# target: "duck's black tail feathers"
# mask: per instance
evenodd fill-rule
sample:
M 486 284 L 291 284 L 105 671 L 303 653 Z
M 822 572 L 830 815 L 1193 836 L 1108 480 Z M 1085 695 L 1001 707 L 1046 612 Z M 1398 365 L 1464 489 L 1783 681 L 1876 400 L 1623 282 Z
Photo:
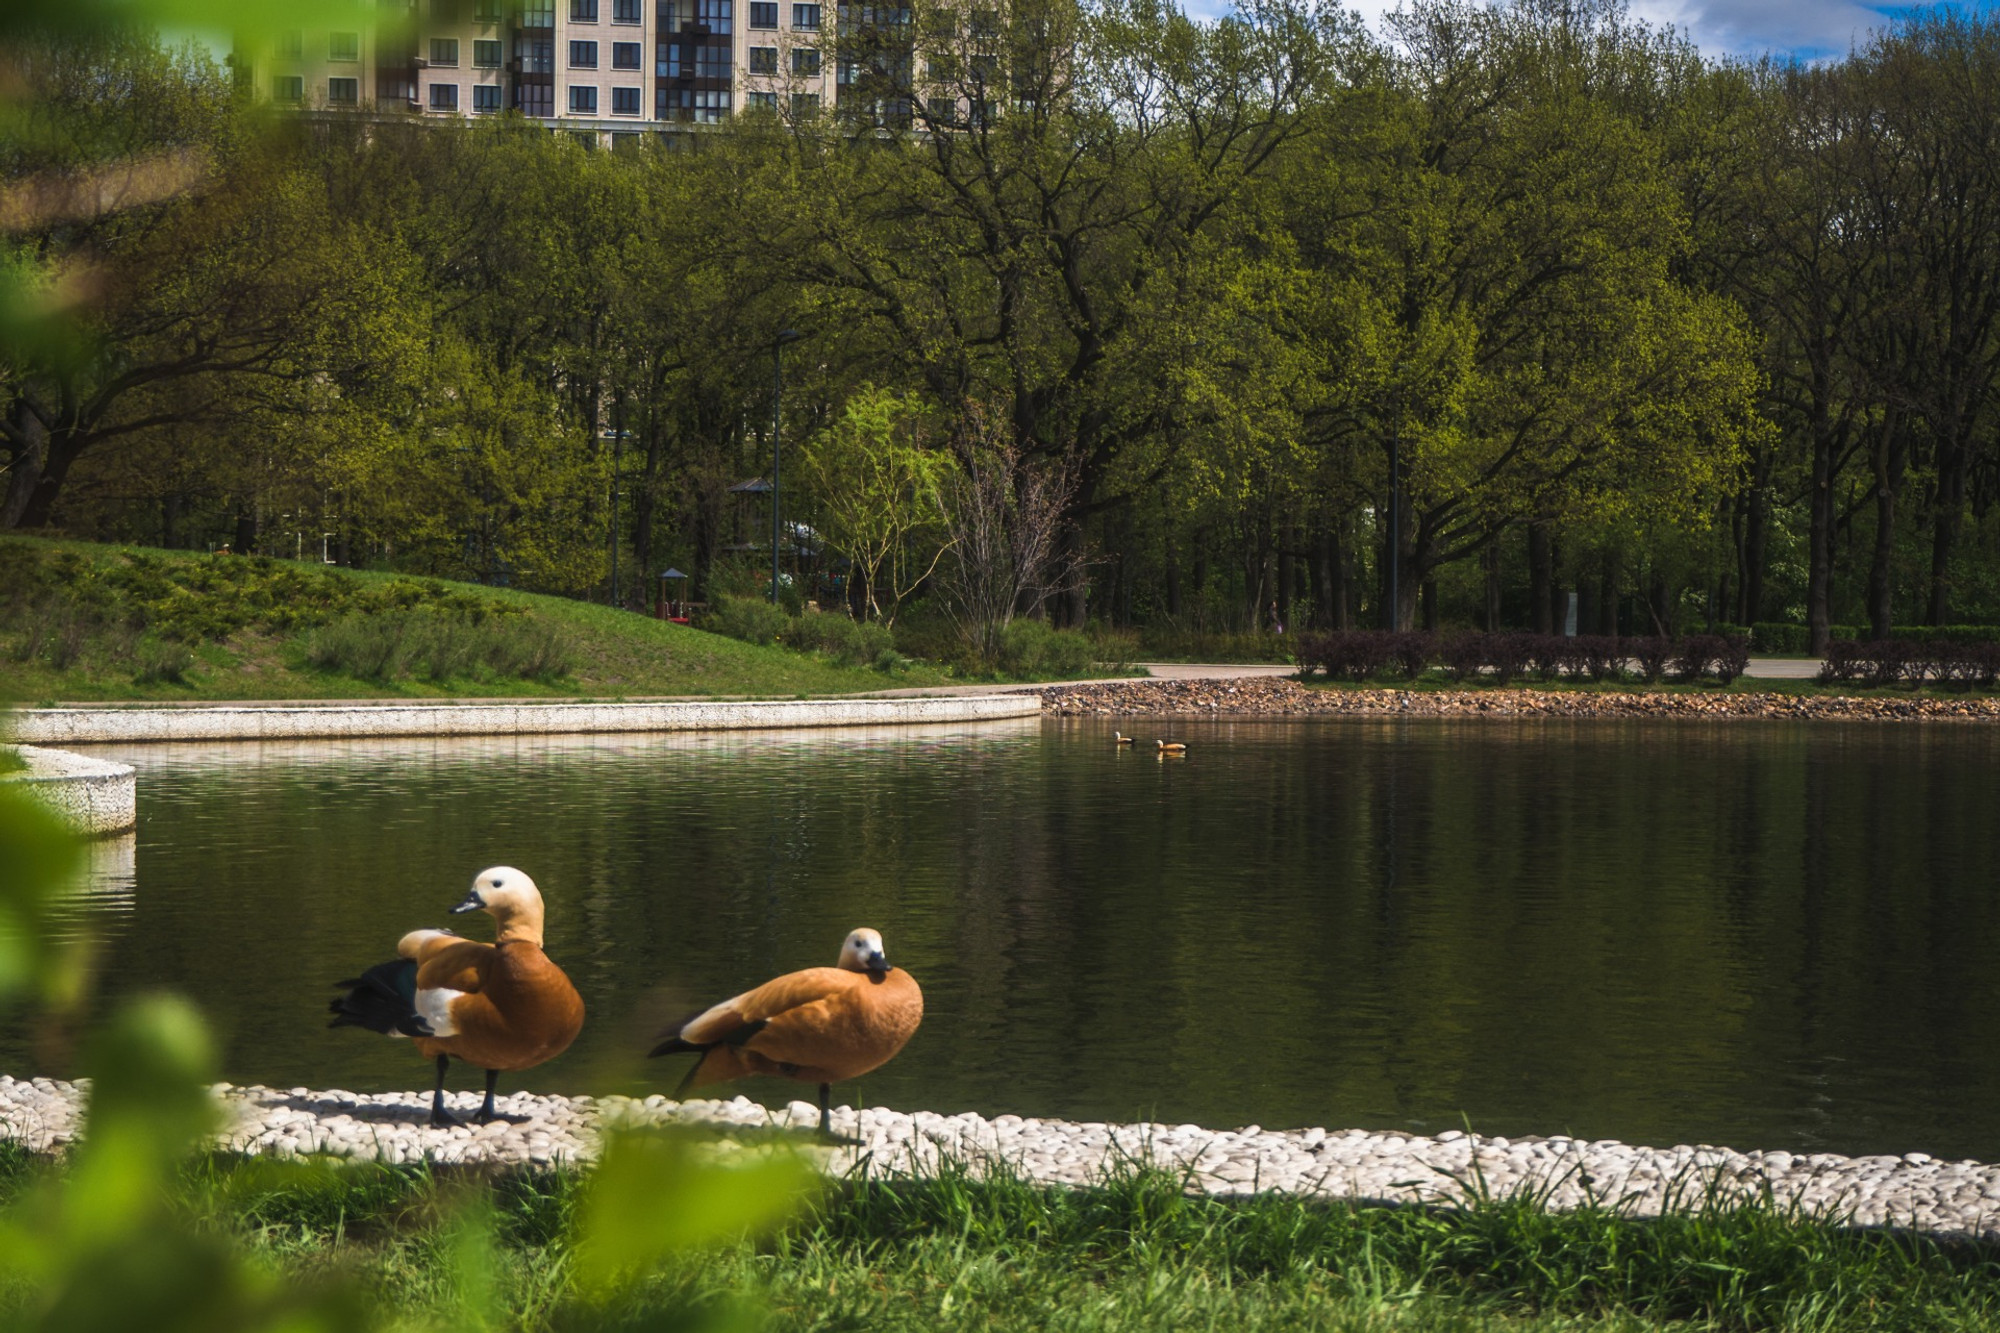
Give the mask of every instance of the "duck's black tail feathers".
M 673 1035 L 667 1037 L 648 1052 L 649 1058 L 682 1053 L 695 1053 L 704 1058 L 710 1050 L 723 1045 L 741 1045 L 766 1027 L 769 1020 L 761 1019 L 742 1025 L 715 1042 L 694 1043 L 683 1040 L 678 1034 L 706 1010 L 701 1010 L 691 1014 L 668 1029 Z M 690 1068 L 676 1089 L 675 1096 L 679 1098 L 689 1091 L 705 1060 L 699 1057 Z
M 430 1027 L 417 1012 L 415 1005 L 418 962 L 408 959 L 398 959 L 369 968 L 359 977 L 334 983 L 348 992 L 330 1003 L 329 1010 L 334 1015 L 328 1027 L 359 1026 L 378 1033 L 416 1037 L 432 1035 Z

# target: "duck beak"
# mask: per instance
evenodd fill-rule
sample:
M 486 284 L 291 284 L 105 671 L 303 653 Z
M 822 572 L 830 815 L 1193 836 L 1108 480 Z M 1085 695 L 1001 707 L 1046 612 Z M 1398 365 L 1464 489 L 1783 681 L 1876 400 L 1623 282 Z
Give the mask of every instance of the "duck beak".
M 450 914 L 462 914 L 485 909 L 486 904 L 475 889 L 468 893 L 467 897 L 456 906 L 450 909 Z
M 878 975 L 886 973 L 890 968 L 883 953 L 879 951 L 873 951 L 867 956 L 866 964 L 867 970 Z

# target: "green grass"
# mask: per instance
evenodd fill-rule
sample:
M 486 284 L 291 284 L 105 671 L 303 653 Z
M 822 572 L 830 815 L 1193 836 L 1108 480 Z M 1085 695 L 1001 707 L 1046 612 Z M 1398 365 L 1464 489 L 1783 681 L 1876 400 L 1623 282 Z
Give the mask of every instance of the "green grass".
M 816 696 L 943 683 L 947 675 L 923 664 L 898 664 L 891 670 L 840 665 L 825 655 L 754 645 L 603 606 L 502 589 L 275 560 L 21 538 L 0 539 L 0 681 L 13 701 L 210 700 L 473 697 Z
M 783 1233 L 673 1260 L 617 1309 L 590 1308 L 570 1290 L 570 1247 L 585 1177 L 561 1172 L 502 1172 L 379 1166 L 295 1168 L 217 1157 L 190 1168 L 178 1207 L 199 1227 L 237 1239 L 294 1282 L 340 1274 L 362 1279 L 378 1326 L 455 1327 L 464 1321 L 462 1239 L 469 1219 L 490 1218 L 496 1243 L 481 1296 L 494 1327 L 553 1330 L 664 1327 L 692 1312 L 740 1309 L 746 1327 L 776 1330 L 1073 1330 L 1077 1333 L 1194 1329 L 1517 1330 L 1521 1333 L 1682 1327 L 1736 1330 L 1964 1330 L 2000 1327 L 2000 1254 L 1991 1247 L 1834 1226 L 1768 1205 L 1689 1213 L 1647 1223 L 1603 1209 L 1548 1214 L 1531 1201 L 1474 1201 L 1462 1211 L 1321 1204 L 1269 1195 L 1233 1202 L 1185 1196 L 1172 1176 L 1134 1171 L 1083 1190 L 1035 1187 L 1009 1178 L 976 1181 L 953 1169 L 924 1180 L 838 1185 Z M 0 1148 L 0 1206 L 50 1167 Z

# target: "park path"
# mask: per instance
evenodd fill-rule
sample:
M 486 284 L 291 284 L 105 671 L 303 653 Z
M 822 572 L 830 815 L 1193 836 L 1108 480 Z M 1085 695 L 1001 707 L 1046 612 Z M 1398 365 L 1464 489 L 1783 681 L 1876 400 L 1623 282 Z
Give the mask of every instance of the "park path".
M 1219 680 L 1295 676 L 1298 667 L 1288 664 L 1258 663 L 1178 663 L 1147 662 L 1134 664 L 1153 678 L 1169 680 Z M 1812 680 L 1821 666 L 1819 659 L 1799 658 L 1751 657 L 1745 677 L 1772 680 Z M 982 684 L 879 691 L 868 697 L 939 696 L 1008 693 L 1043 689 L 1046 684 L 988 683 Z M 1120 683 L 1133 677 L 1116 677 L 1104 679 L 1048 682 L 1065 686 Z

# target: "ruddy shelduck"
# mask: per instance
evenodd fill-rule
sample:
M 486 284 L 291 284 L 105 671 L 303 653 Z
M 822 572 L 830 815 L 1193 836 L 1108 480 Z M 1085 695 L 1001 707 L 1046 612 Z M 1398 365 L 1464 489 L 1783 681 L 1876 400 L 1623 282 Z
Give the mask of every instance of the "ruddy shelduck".
M 821 1135 L 830 1138 L 830 1084 L 859 1077 L 883 1065 L 902 1049 L 922 1021 L 923 993 L 908 972 L 888 964 L 879 932 L 865 928 L 852 931 L 843 943 L 836 966 L 805 969 L 784 975 L 678 1023 L 649 1055 L 699 1052 L 699 1058 L 678 1087 L 676 1096 L 694 1087 L 761 1074 L 818 1084 Z
M 1124 735 L 1122 732 L 1114 731 L 1114 738 L 1116 746 L 1132 746 L 1135 742 L 1135 738 Z
M 387 1035 L 413 1038 L 418 1052 L 435 1059 L 437 1076 L 430 1119 L 433 1127 L 460 1123 L 444 1107 L 442 1088 L 452 1056 L 486 1069 L 485 1101 L 474 1119 L 483 1124 L 495 1118 L 494 1095 L 498 1072 L 528 1069 L 557 1056 L 573 1042 L 583 1024 L 584 1004 L 566 975 L 543 951 L 544 903 L 534 880 L 518 869 L 501 866 L 482 871 L 452 914 L 484 911 L 496 918 L 497 939 L 488 945 L 439 929 L 412 930 L 398 942 L 398 959 L 370 968 L 359 977 L 337 983 L 349 992 L 331 1003 L 332 1026 L 356 1025 Z
M 1185 754 L 1188 748 L 1185 743 L 1177 742 L 1170 742 L 1163 740 L 1156 740 L 1158 751 L 1161 755 L 1174 754 Z

